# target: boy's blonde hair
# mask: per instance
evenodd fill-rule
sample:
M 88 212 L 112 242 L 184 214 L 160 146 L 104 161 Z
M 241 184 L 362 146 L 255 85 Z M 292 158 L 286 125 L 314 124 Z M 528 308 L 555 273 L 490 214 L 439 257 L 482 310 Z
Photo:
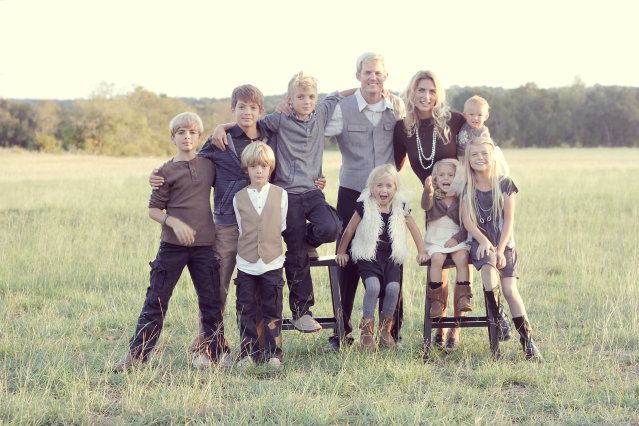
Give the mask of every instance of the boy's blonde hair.
M 385 73 L 387 73 L 386 66 L 385 68 L 384 58 L 382 54 L 370 52 L 365 52 L 357 59 L 356 66 L 356 73 L 359 74 L 361 73 L 363 66 L 365 62 L 377 61 L 381 62 Z
M 399 193 L 400 189 L 399 173 L 393 164 L 384 164 L 374 168 L 369 175 L 367 179 L 366 186 L 370 192 L 372 198 L 373 192 L 376 182 L 385 176 L 391 176 L 395 182 L 396 192 Z
M 241 155 L 241 167 L 246 171 L 250 167 L 260 165 L 269 166 L 271 174 L 275 166 L 275 155 L 273 150 L 266 143 L 259 141 L 254 141 L 247 146 L 243 151 Z
M 202 121 L 200 117 L 195 113 L 191 112 L 184 112 L 179 114 L 172 118 L 169 124 L 169 128 L 171 135 L 172 139 L 180 128 L 187 128 L 196 127 L 201 136 L 204 130 Z
M 260 110 L 264 110 L 264 97 L 262 93 L 259 89 L 252 85 L 248 84 L 236 87 L 233 91 L 231 98 L 231 107 L 234 109 L 239 101 L 256 103 L 259 106 Z
M 317 93 L 317 82 L 316 78 L 307 74 L 304 71 L 300 71 L 294 75 L 289 82 L 288 87 L 288 96 L 293 96 L 296 89 L 305 90 L 310 89 Z
M 451 112 L 445 98 L 445 92 L 439 80 L 432 71 L 423 70 L 417 72 L 412 78 L 404 94 L 404 99 L 406 107 L 406 116 L 404 120 L 405 131 L 408 136 L 412 136 L 417 130 L 419 119 L 416 106 L 413 101 L 417 87 L 421 80 L 427 79 L 432 81 L 435 87 L 436 93 L 436 102 L 432 109 L 432 116 L 434 123 L 434 127 L 438 134 L 443 140 L 444 144 L 450 143 L 450 129 L 448 123 L 451 117 Z
M 464 104 L 464 112 L 466 112 L 468 106 L 472 104 L 474 104 L 478 105 L 488 113 L 490 109 L 490 107 L 487 101 L 487 100 L 480 96 L 476 95 L 474 95 L 466 100 Z

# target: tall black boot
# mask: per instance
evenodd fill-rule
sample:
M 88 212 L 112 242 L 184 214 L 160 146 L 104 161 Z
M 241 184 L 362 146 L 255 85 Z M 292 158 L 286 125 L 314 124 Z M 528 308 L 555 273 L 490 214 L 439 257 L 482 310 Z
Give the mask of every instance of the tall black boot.
M 498 331 L 498 336 L 500 341 L 508 341 L 511 337 L 511 329 L 507 318 L 504 312 L 503 307 L 500 300 L 500 288 L 496 286 L 493 290 L 489 291 L 484 291 L 487 297 L 488 302 L 491 306 L 492 310 L 497 317 L 495 318 Z
M 528 321 L 524 315 L 520 317 L 513 317 L 513 321 L 514 325 L 520 336 L 520 342 L 522 346 L 523 350 L 525 354 L 525 358 L 529 360 L 542 361 L 543 358 L 540 352 L 536 346 L 532 338 L 532 330 Z

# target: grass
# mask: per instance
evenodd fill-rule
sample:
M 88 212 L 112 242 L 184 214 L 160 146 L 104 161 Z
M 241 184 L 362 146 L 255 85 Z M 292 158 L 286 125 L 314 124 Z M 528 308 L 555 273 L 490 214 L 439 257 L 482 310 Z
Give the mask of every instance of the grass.
M 0 388 L 0 423 L 309 423 L 320 424 L 347 423 L 498 423 L 639 424 L 639 286 L 639 150 L 625 149 L 506 151 L 519 190 L 516 235 L 521 258 L 520 287 L 545 364 L 524 362 L 517 340 L 502 344 L 503 359 L 492 362 L 485 330 L 464 329 L 460 351 L 448 356 L 434 350 L 434 361 L 424 365 L 420 359 L 425 271 L 410 263 L 405 273 L 406 316 L 403 351 L 364 354 L 353 348 L 338 354 L 324 352 L 329 332 L 308 335 L 285 331 L 285 367 L 277 374 L 258 367 L 247 372 L 190 369 L 187 346 L 195 331 L 196 302 L 188 274 L 184 274 L 174 294 L 159 346 L 150 363 L 130 374 L 114 375 L 108 369 L 125 351 L 148 285 L 148 261 L 155 257 L 160 228 L 147 218 L 148 172 L 164 160 L 153 158 L 114 158 L 71 155 L 44 155 L 5 150 L 0 152 Z M 330 296 L 324 271 L 314 271 L 318 315 L 330 312 Z M 408 167 L 401 174 L 419 224 L 424 221 L 417 203 L 422 189 Z M 330 151 L 323 167 L 329 176 L 327 199 L 335 204 L 339 154 Z M 228 337 L 237 350 L 238 337 L 232 294 L 225 318 Z M 320 254 L 332 253 L 334 246 L 320 247 Z M 357 320 L 361 311 L 358 303 L 353 318 Z M 481 300 L 477 285 L 475 301 Z

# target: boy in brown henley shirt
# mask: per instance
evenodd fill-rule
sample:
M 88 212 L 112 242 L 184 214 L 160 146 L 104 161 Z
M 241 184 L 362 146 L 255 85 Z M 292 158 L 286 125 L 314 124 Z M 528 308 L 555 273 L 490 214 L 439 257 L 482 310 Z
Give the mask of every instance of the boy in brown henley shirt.
M 225 366 L 231 361 L 224 340 L 224 334 L 218 265 L 214 255 L 215 228 L 210 207 L 210 190 L 215 177 L 215 169 L 210 160 L 195 155 L 203 127 L 200 117 L 193 113 L 178 114 L 170 121 L 171 139 L 176 146 L 176 155 L 162 166 L 158 172 L 167 183 L 152 193 L 149 203 L 149 216 L 162 225 L 160 248 L 154 261 L 150 263 L 151 269 L 150 285 L 137 324 L 136 330 L 129 344 L 129 351 L 114 367 L 115 372 L 126 371 L 147 360 L 149 354 L 155 346 L 163 327 L 164 317 L 168 309 L 168 302 L 185 266 L 188 267 L 197 294 L 204 335 L 205 349 L 194 356 L 193 367 L 205 367 L 216 364 Z

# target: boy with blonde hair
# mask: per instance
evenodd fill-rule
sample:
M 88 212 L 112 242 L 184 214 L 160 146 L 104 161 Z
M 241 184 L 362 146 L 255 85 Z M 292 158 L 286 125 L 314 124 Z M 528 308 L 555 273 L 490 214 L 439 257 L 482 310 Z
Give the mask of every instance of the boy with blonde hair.
M 151 264 L 150 284 L 143 307 L 138 320 L 136 330 L 130 342 L 128 353 L 115 366 L 113 371 L 120 372 L 126 371 L 147 360 L 161 333 L 170 298 L 185 266 L 188 267 L 197 295 L 203 334 L 203 350 L 194 357 L 193 367 L 203 367 L 219 363 L 225 367 L 230 360 L 225 342 L 219 286 L 218 265 L 214 256 L 215 228 L 210 208 L 210 191 L 216 175 L 215 166 L 208 160 L 195 155 L 203 129 L 201 118 L 193 113 L 187 112 L 175 116 L 170 123 L 171 138 L 176 147 L 176 155 L 158 170 L 158 175 L 163 177 L 167 184 L 152 192 L 149 204 L 149 216 L 162 225 L 161 242 L 156 258 Z
M 233 199 L 233 206 L 237 220 L 239 235 L 237 246 L 236 266 L 238 270 L 236 281 L 236 306 L 241 339 L 240 351 L 238 364 L 242 367 L 253 365 L 257 361 L 265 360 L 274 369 L 280 369 L 283 354 L 281 333 L 282 317 L 282 291 L 283 287 L 282 268 L 284 264 L 284 258 L 281 233 L 285 230 L 288 205 L 286 191 L 279 187 L 269 183 L 270 174 L 275 167 L 275 156 L 273 150 L 262 142 L 253 142 L 244 149 L 241 159 L 242 168 L 250 177 L 250 185 L 236 193 Z M 264 323 L 263 332 L 264 347 L 261 355 L 258 346 L 258 310 Z

